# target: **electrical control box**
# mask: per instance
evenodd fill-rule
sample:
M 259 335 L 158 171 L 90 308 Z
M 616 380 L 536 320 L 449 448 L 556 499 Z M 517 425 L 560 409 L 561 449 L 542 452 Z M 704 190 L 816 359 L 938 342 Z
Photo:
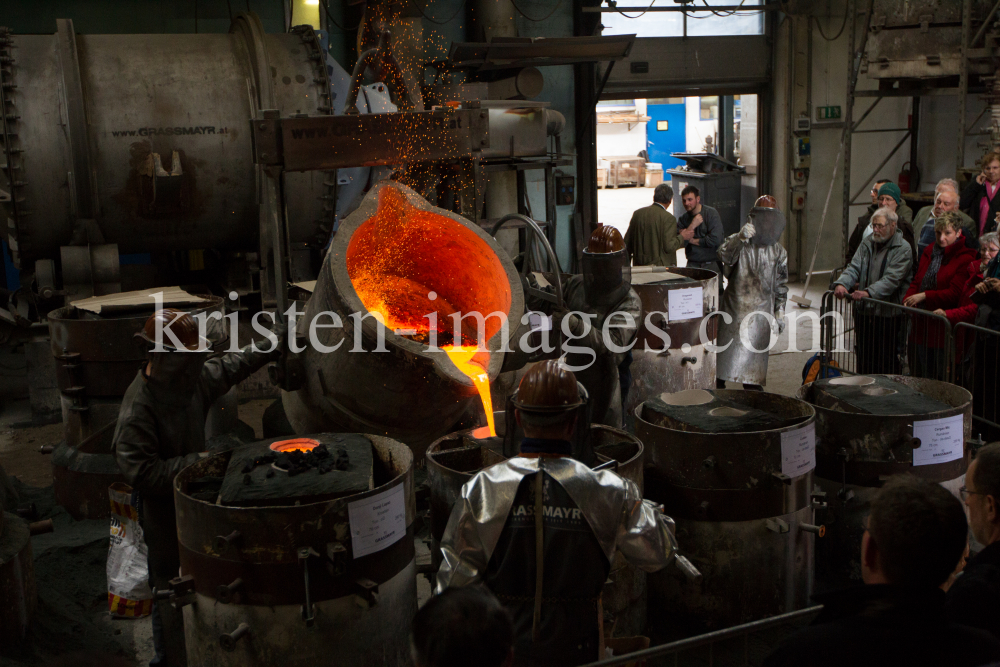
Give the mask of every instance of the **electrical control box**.
M 793 166 L 797 169 L 809 169 L 811 161 L 811 155 L 810 138 L 807 136 L 803 137 L 793 137 Z

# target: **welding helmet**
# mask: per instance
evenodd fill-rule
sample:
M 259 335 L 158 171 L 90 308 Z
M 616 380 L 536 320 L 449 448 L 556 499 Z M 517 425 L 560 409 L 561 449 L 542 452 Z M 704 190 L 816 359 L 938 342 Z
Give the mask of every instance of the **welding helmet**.
M 595 230 L 591 236 L 587 248 L 582 254 L 582 262 L 585 298 L 589 305 L 599 307 L 607 307 L 615 305 L 626 296 L 631 286 L 631 269 L 630 260 L 623 238 L 616 228 L 605 225 Z
M 523 377 L 517 390 L 508 398 L 505 417 L 504 455 L 508 457 L 517 456 L 523 432 L 516 422 L 515 409 L 530 416 L 531 421 L 540 426 L 555 424 L 576 416 L 576 427 L 571 441 L 573 458 L 590 466 L 595 460 L 590 442 L 590 397 L 584 386 L 576 380 L 575 375 L 558 360 L 547 360 L 534 365 Z
M 778 242 L 786 226 L 786 220 L 784 215 L 777 207 L 775 198 L 770 195 L 764 195 L 758 198 L 750 212 L 747 221 L 753 224 L 756 231 L 752 241 L 754 245 L 763 246 L 770 246 Z

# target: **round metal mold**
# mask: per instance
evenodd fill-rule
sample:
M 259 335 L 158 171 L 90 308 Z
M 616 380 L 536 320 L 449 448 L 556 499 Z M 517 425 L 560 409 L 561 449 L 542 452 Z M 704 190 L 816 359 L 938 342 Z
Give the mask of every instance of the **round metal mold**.
M 962 415 L 964 440 L 970 439 L 972 422 L 972 396 L 967 390 L 946 382 L 905 376 L 891 375 L 886 377 L 951 407 L 923 414 L 869 414 L 843 411 L 816 405 L 817 455 L 816 484 L 823 493 L 826 506 L 820 516 L 828 528 L 827 536 L 816 546 L 816 581 L 818 590 L 833 590 L 861 582 L 860 545 L 871 503 L 886 480 L 897 474 L 910 474 L 939 483 L 957 496 L 970 460 L 970 454 L 967 450 L 962 458 L 943 463 L 913 466 L 913 451 L 918 444 L 913 437 L 913 421 L 940 419 Z M 862 391 L 873 400 L 898 393 L 886 387 L 873 387 L 869 384 Z M 798 398 L 815 403 L 816 382 L 801 386 L 797 393 Z
M 374 489 L 342 498 L 303 504 L 274 504 L 264 507 L 222 506 L 193 498 L 185 492 L 192 481 L 208 476 L 223 476 L 228 466 L 230 452 L 206 457 L 178 473 L 173 485 L 183 574 L 194 577 L 194 603 L 183 610 L 189 664 L 270 666 L 285 663 L 291 654 L 315 664 L 347 664 L 369 666 L 406 663 L 409 655 L 409 627 L 416 610 L 416 571 L 414 539 L 415 505 L 412 476 L 413 455 L 403 443 L 377 435 L 364 434 L 373 443 Z M 352 504 L 370 505 L 387 496 L 394 497 L 398 489 L 404 504 L 406 533 L 384 549 L 355 558 L 351 511 Z M 231 644 L 232 652 L 222 648 L 219 635 L 234 633 L 243 622 L 250 628 Z M 230 587 L 241 578 L 238 595 L 220 595 L 220 588 Z
M 654 396 L 692 389 L 710 389 L 715 387 L 716 367 L 716 353 L 707 348 L 706 343 L 714 343 L 717 337 L 718 317 L 711 316 L 718 308 L 720 278 L 715 271 L 683 267 L 668 267 L 669 272 L 688 278 L 695 282 L 668 281 L 632 285 L 642 303 L 643 317 L 632 352 L 633 360 L 630 369 L 632 380 L 625 408 L 625 418 L 630 431 L 635 409 L 643 402 Z M 695 288 L 702 288 L 702 317 L 668 321 L 670 293 L 675 290 Z M 663 334 L 669 336 L 669 345 L 662 338 Z M 702 334 L 703 324 L 705 333 L 704 340 Z

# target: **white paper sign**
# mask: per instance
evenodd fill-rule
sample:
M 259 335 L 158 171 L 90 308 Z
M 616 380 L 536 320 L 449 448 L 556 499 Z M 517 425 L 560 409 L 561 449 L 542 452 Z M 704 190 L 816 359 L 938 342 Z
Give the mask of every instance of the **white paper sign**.
M 552 330 L 552 320 L 551 316 L 547 316 L 540 312 L 533 311 L 529 311 L 529 325 L 532 332 Z
M 815 423 L 805 427 L 781 433 L 782 473 L 790 478 L 805 474 L 816 467 L 815 448 Z
M 703 288 L 699 286 L 692 288 L 674 290 L 668 291 L 668 321 L 673 322 L 681 320 L 704 317 Z
M 400 484 L 388 491 L 353 502 L 348 505 L 350 529 L 352 540 L 353 557 L 358 558 L 384 549 L 406 536 L 406 515 L 404 485 Z
M 917 466 L 948 462 L 962 458 L 964 454 L 964 431 L 963 414 L 950 417 L 930 420 L 915 421 L 913 425 L 913 436 L 920 440 L 920 447 L 913 449 L 913 465 Z

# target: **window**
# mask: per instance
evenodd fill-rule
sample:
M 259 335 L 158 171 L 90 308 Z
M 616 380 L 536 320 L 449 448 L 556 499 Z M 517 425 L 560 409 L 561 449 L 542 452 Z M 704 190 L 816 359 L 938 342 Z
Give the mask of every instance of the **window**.
M 691 11 L 687 12 L 686 29 L 684 14 L 678 11 L 666 12 L 602 13 L 603 35 L 614 35 L 635 34 L 639 37 L 682 37 L 685 33 L 690 36 L 745 35 L 763 35 L 763 11 Z M 745 0 L 741 3 L 736 0 L 700 0 L 697 4 L 700 8 L 741 4 L 745 7 L 764 5 L 764 0 Z M 653 0 L 655 6 L 677 8 L 680 3 L 676 0 Z M 648 3 L 619 3 L 644 5 Z
M 647 105 L 661 105 L 680 104 L 684 104 L 684 97 L 675 97 L 673 98 L 651 98 L 647 100 Z
M 719 99 L 716 95 L 709 97 L 700 97 L 700 120 L 717 120 L 719 116 Z
M 612 108 L 635 108 L 635 99 L 628 99 L 626 100 L 606 100 L 598 101 L 596 107 L 601 108 L 609 107 Z
M 665 120 L 656 120 L 656 131 L 669 131 L 669 121 Z

